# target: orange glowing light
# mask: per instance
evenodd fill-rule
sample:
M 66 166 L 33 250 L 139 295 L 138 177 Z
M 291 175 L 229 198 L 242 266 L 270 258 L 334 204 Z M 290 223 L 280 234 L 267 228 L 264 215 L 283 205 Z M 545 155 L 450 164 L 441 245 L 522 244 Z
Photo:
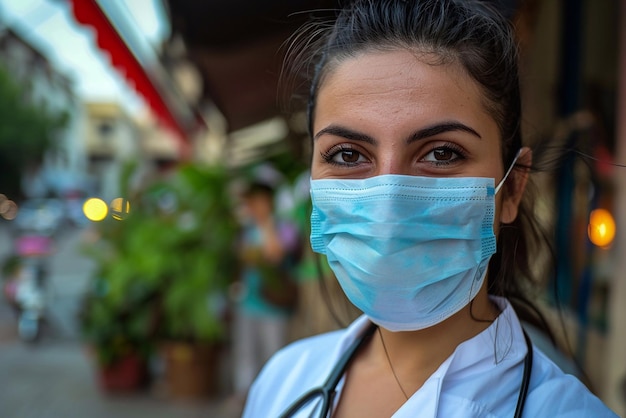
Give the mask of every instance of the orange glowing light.
M 588 229 L 588 235 L 591 242 L 598 247 L 608 247 L 612 242 L 615 236 L 616 228 L 615 222 L 610 212 L 604 209 L 596 209 L 590 213 Z

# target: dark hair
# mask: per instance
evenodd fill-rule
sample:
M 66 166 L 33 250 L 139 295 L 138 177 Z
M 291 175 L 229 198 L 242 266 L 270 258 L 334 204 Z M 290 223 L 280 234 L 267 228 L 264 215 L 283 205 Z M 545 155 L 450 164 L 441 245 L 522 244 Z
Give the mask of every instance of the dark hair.
M 244 190 L 242 195 L 245 197 L 250 197 L 259 195 L 263 195 L 273 199 L 274 193 L 274 189 L 269 185 L 265 183 L 255 181 L 250 183 Z
M 509 21 L 487 3 L 467 0 L 355 0 L 340 11 L 335 18 L 325 22 L 314 22 L 295 39 L 301 45 L 290 50 L 291 65 L 295 65 L 298 72 L 305 72 L 309 80 L 308 111 L 308 128 L 311 135 L 318 92 L 328 75 L 343 61 L 363 52 L 405 49 L 428 54 L 429 63 L 435 65 L 458 63 L 481 88 L 484 98 L 483 104 L 499 126 L 501 137 L 503 167 L 508 168 L 522 144 L 521 121 L 521 103 L 518 68 L 518 52 L 514 32 Z M 526 192 L 515 221 L 500 228 L 498 240 L 498 251 L 491 259 L 488 279 L 489 293 L 509 297 L 519 315 L 546 330 L 546 325 L 537 309 L 525 297 L 528 282 L 536 283 L 531 266 L 530 248 L 538 248 L 537 242 L 545 237 L 533 216 L 531 196 Z M 531 167 L 515 167 L 526 170 Z

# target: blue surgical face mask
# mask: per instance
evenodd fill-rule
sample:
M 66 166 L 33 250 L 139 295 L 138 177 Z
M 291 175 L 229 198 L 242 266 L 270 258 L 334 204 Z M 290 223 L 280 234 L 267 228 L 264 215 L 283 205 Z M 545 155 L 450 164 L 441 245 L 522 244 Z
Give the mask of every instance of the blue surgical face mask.
M 349 300 L 375 323 L 392 331 L 419 330 L 438 324 L 463 308 L 474 298 L 483 284 L 489 260 L 496 250 L 496 240 L 493 230 L 495 195 L 506 178 L 495 188 L 492 178 L 441 178 L 398 175 L 383 175 L 364 179 L 327 179 L 311 180 L 311 193 L 313 205 L 311 220 L 311 243 L 314 251 L 326 255 L 331 268 Z

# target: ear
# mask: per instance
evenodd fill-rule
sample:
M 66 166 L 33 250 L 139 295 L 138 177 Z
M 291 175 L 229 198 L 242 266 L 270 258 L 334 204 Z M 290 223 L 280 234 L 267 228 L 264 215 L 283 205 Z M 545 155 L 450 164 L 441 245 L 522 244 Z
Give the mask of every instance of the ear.
M 503 197 L 500 215 L 500 222 L 504 224 L 510 224 L 515 220 L 518 214 L 518 208 L 525 190 L 529 175 L 530 167 L 532 163 L 532 150 L 525 146 L 521 151 L 520 156 L 516 163 L 519 167 L 514 168 L 511 172 L 503 188 L 504 195 Z

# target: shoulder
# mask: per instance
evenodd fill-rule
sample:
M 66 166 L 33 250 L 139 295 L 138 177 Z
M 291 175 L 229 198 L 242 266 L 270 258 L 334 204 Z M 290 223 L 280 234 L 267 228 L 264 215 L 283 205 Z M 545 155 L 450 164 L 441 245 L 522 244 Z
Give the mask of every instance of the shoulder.
M 303 339 L 290 344 L 275 353 L 263 368 L 255 380 L 250 390 L 243 416 L 247 418 L 258 417 L 277 416 L 308 389 L 320 386 L 327 377 L 329 368 L 334 364 L 335 353 L 345 335 L 346 330 L 339 330 Z
M 305 365 L 315 361 L 326 359 L 330 357 L 330 353 L 338 344 L 341 339 L 345 334 L 345 330 L 338 330 L 301 339 L 292 343 L 277 351 L 264 367 L 260 376 L 271 371 L 280 372 L 282 364 L 290 364 L 293 369 L 294 363 Z
M 525 412 L 525 416 L 580 417 L 617 417 L 617 415 L 613 412 L 578 379 L 574 376 L 563 372 L 540 350 L 536 348 L 532 351 L 534 355 L 530 390 L 527 398 Z

